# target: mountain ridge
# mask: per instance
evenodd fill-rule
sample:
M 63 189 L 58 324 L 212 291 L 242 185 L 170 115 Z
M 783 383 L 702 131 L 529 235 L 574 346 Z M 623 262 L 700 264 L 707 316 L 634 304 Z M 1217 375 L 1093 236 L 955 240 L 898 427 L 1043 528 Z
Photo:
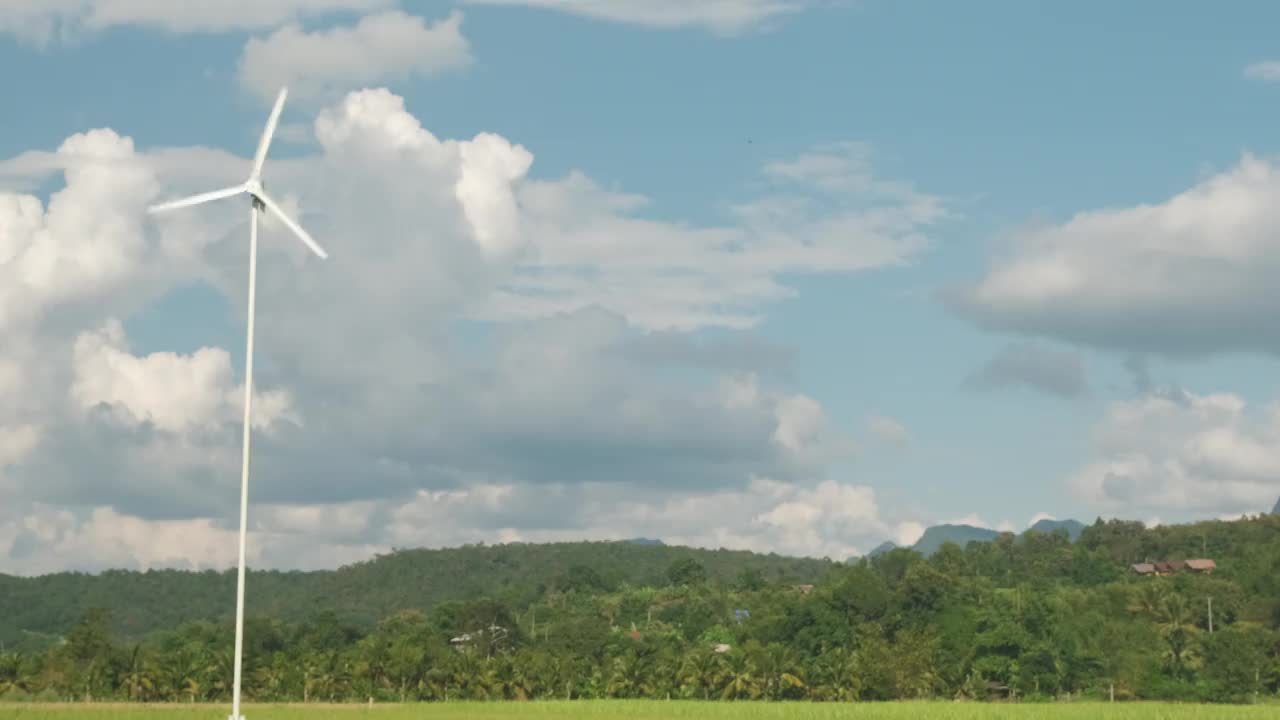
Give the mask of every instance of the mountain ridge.
M 299 621 L 320 610 L 331 610 L 354 625 L 367 626 L 399 609 L 427 609 L 439 604 L 485 597 L 531 597 L 549 588 L 598 590 L 626 586 L 671 584 L 668 574 L 674 563 L 691 558 L 704 567 L 706 578 L 725 584 L 737 583 L 742 572 L 757 572 L 766 582 L 815 583 L 838 565 L 834 561 L 723 549 L 713 550 L 625 540 L 530 544 L 469 545 L 442 549 L 402 549 L 330 570 L 248 570 L 247 616 Z M 154 630 L 200 620 L 224 622 L 233 614 L 236 570 L 164 570 L 107 570 L 99 573 L 65 572 L 28 577 L 0 574 L 0 642 L 15 644 L 27 634 L 55 635 L 67 631 L 89 608 L 102 607 L 111 610 L 117 632 L 126 637 L 141 637 Z
M 992 542 L 1002 533 L 993 529 L 961 523 L 944 523 L 928 527 L 915 543 L 907 547 L 927 557 L 935 552 L 945 543 L 952 542 L 963 548 L 968 542 Z M 1077 541 L 1087 526 L 1083 522 L 1073 519 L 1058 520 L 1050 518 L 1042 518 L 1018 535 L 1020 537 L 1031 531 L 1049 534 L 1062 530 L 1066 532 L 1071 542 Z M 900 547 L 891 541 L 885 541 L 861 557 L 873 559 Z M 855 556 L 851 561 L 859 559 Z

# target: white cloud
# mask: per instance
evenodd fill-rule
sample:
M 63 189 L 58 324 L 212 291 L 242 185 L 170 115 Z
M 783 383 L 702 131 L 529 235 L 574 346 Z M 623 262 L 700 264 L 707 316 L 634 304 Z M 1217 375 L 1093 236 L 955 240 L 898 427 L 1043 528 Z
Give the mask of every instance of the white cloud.
M 460 524 L 441 526 L 439 543 L 456 543 L 491 531 L 503 537 L 581 537 L 632 529 L 672 540 L 841 556 L 916 530 L 880 518 L 869 489 L 824 482 L 826 464 L 846 451 L 845 432 L 830 421 L 820 403 L 776 384 L 777 353 L 748 338 L 705 342 L 673 329 L 747 325 L 785 291 L 775 278 L 784 273 L 847 272 L 906 262 L 927 245 L 921 231 L 944 216 L 939 200 L 878 180 L 834 181 L 839 171 L 778 178 L 786 194 L 748 200 L 732 223 L 706 229 L 639 218 L 643 198 L 604 190 L 579 172 L 560 179 L 528 179 L 533 153 L 495 134 L 454 141 L 434 136 L 386 89 L 353 93 L 315 117 L 315 155 L 268 161 L 270 184 L 333 255 L 319 264 L 274 225 L 264 225 L 258 292 L 260 422 L 271 427 L 255 441 L 254 497 L 264 532 L 283 539 L 271 562 L 327 562 L 416 537 L 384 528 L 407 503 L 449 507 Z M 220 563 L 214 530 L 234 518 L 239 461 L 239 384 L 228 353 L 214 344 L 186 355 L 155 347 L 134 355 L 123 330 L 130 318 L 178 286 L 210 284 L 239 312 L 245 296 L 244 204 L 230 201 L 145 221 L 143 207 L 155 199 L 241 181 L 249 159 L 206 147 L 135 150 L 132 141 L 108 129 L 71 137 L 56 153 L 31 152 L 0 163 L 0 182 L 19 191 L 0 193 L 0 386 L 20 388 L 0 408 L 0 452 L 13 459 L 0 479 L 9 507 L 73 513 L 28 567 L 52 567 L 99 540 L 101 561 L 169 562 L 131 549 L 185 527 L 203 543 L 174 553 Z M 449 325 L 466 316 L 497 318 L 481 350 L 467 349 Z M 866 173 L 850 147 L 834 146 L 810 154 L 852 163 L 849 174 Z M 103 538 L 95 523 L 128 523 L 139 520 L 126 538 Z M 32 192 L 60 171 L 66 184 L 45 202 Z M 0 538 L 35 538 L 13 518 Z M 565 499 L 581 495 L 584 511 L 564 517 Z M 516 501 L 484 488 L 513 487 Z M 724 522 L 706 520 L 730 502 Z M 750 476 L 774 478 L 742 488 Z M 320 544 L 305 539 L 332 530 Z M 542 521 L 526 515 L 543 506 Z
M 0 557 L 4 557 L 6 572 L 19 575 L 33 575 L 67 569 L 93 572 L 107 568 L 150 569 L 224 570 L 235 566 L 238 554 L 238 530 L 207 518 L 175 520 L 150 520 L 117 512 L 109 507 L 97 507 L 80 513 L 36 504 L 19 512 L 0 513 Z M 246 560 L 252 567 L 326 568 L 368 559 L 376 553 L 388 552 L 391 547 L 330 539 L 331 529 L 322 525 L 298 527 L 276 520 L 291 513 L 295 508 L 273 508 L 267 514 L 255 509 L 246 548 Z M 341 516 L 341 510 L 321 510 L 326 520 Z M 256 519 L 259 515 L 268 515 L 265 521 Z
M 957 309 L 986 328 L 1044 336 L 1105 348 L 1172 353 L 1200 353 L 1235 350 L 1280 352 L 1280 337 L 1272 312 L 1280 299 L 1280 287 L 1273 281 L 1280 257 L 1275 228 L 1280 225 L 1280 174 L 1273 163 L 1247 154 L 1235 168 L 1214 176 L 1163 202 L 1128 208 L 1081 212 L 1064 224 L 1020 230 L 1011 234 L 1008 252 L 996 259 L 980 283 L 949 298 Z
M 826 424 L 826 417 L 821 405 L 811 398 L 801 395 L 795 395 L 780 402 L 775 411 L 777 426 L 773 435 L 773 440 L 788 450 L 798 454 L 804 453 L 810 449 Z
M 605 20 L 666 29 L 686 27 L 700 27 L 722 34 L 734 34 L 758 27 L 773 19 L 800 11 L 808 4 L 808 0 L 700 0 L 694 3 L 683 0 L 464 0 L 474 5 L 525 6 L 553 10 Z
M 1149 513 L 1184 514 L 1260 512 L 1268 509 L 1280 494 L 1280 408 L 1274 405 L 1251 410 L 1243 399 L 1230 393 L 1198 395 L 1178 389 L 1164 389 L 1112 404 L 1094 432 L 1094 450 L 1092 460 L 1071 475 L 1068 482 L 1077 494 L 1099 511 L 1130 516 Z
M 641 536 L 659 537 L 668 543 L 713 548 L 724 547 L 843 560 L 866 552 L 890 535 L 903 539 L 924 531 L 917 524 L 884 519 L 872 488 L 827 480 L 809 487 L 756 478 L 744 487 L 713 492 L 657 492 L 590 485 L 572 489 L 564 487 L 484 486 L 464 491 L 423 493 L 394 512 L 390 533 L 395 544 L 434 545 L 491 540 L 500 533 L 506 540 L 545 541 L 591 538 L 624 539 Z
M 55 39 L 72 39 L 84 33 L 124 26 L 143 26 L 179 33 L 249 30 L 275 27 L 304 18 L 313 18 L 338 13 L 364 13 L 395 5 L 398 0 L 220 0 L 216 2 L 194 3 L 169 0 L 4 0 L 0 5 L 0 32 L 11 33 L 26 41 L 43 44 Z
M 140 278 L 147 250 L 140 210 L 157 189 L 153 174 L 135 159 L 132 141 L 109 130 L 96 130 L 67 138 L 53 157 L 66 166 L 66 187 L 50 196 L 47 209 L 36 196 L 0 192 L 0 332 L 10 332 L 39 320 L 52 304 L 68 305 L 91 300 L 104 294 L 123 290 Z
M 513 183 L 523 179 L 532 164 L 533 156 L 521 146 L 514 146 L 502 137 L 489 133 L 483 133 L 460 147 L 462 166 L 455 193 L 466 217 L 473 229 L 477 242 L 491 255 L 505 255 L 514 250 L 519 242 L 519 209 L 512 191 Z
M 213 427 L 238 420 L 243 412 L 243 384 L 235 384 L 229 354 L 221 348 L 201 348 L 189 356 L 160 351 L 141 358 L 129 353 L 123 326 L 113 317 L 99 331 L 81 333 L 74 345 L 74 381 L 69 394 L 84 410 L 101 404 L 116 405 L 128 412 L 135 421 L 150 421 L 162 430 L 177 432 Z M 253 421 L 256 428 L 268 428 L 277 420 L 287 418 L 297 421 L 290 413 L 289 397 L 283 391 L 256 392 L 253 404 Z
M 943 524 L 965 525 L 992 530 L 992 526 L 975 513 L 970 513 L 964 516 L 947 520 Z
M 365 559 L 394 547 L 446 547 L 469 543 L 572 541 L 586 539 L 622 540 L 637 537 L 660 537 L 664 542 L 697 547 L 743 549 L 840 560 L 865 553 L 888 537 L 909 546 L 924 532 L 921 524 L 884 517 L 872 488 L 829 481 L 802 486 L 755 477 L 739 487 L 713 491 L 655 491 L 641 487 L 591 483 L 583 485 L 476 484 L 453 490 L 421 490 L 402 500 L 314 505 L 254 505 L 247 549 L 249 563 L 255 567 L 328 568 Z M 6 557 L 6 572 L 34 574 L 65 568 L 96 570 L 104 567 L 222 569 L 234 566 L 238 541 L 233 524 L 204 518 L 157 520 L 128 515 L 104 506 L 75 512 L 41 504 L 0 511 L 0 557 Z
M 368 85 L 402 80 L 414 76 L 430 76 L 464 67 L 471 62 L 470 46 L 461 31 L 462 13 L 455 11 L 445 19 L 429 25 L 424 19 L 397 10 L 363 17 L 355 25 L 334 27 L 308 33 L 295 24 L 280 28 L 266 38 L 249 40 L 239 60 L 239 78 L 244 87 L 264 99 L 273 98 L 282 86 L 289 86 L 291 95 L 303 98 L 328 98 Z
M 1056 520 L 1056 516 L 1042 511 L 1035 514 L 1031 517 L 1027 524 L 1028 528 L 1043 520 Z
M 892 539 L 892 542 L 899 547 L 909 547 L 915 544 L 923 535 L 927 528 L 923 524 L 913 521 L 905 521 L 898 523 Z
M 1247 66 L 1244 72 L 1246 77 L 1267 82 L 1271 82 L 1280 81 L 1280 61 L 1272 60 L 1260 61 Z

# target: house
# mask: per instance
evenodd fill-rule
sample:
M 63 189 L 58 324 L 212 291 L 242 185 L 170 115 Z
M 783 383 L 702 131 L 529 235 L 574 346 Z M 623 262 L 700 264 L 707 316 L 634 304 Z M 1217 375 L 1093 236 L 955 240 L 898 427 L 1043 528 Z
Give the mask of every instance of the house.
M 1216 567 L 1215 561 L 1211 559 L 1190 559 L 1186 561 L 1186 569 L 1196 572 L 1210 574 Z
M 713 647 L 713 651 L 718 654 L 723 654 L 729 652 L 732 646 L 723 643 L 719 643 Z
M 993 681 L 988 681 L 986 685 L 988 699 L 1007 699 L 1011 697 L 1012 693 L 1009 686 Z
M 1211 559 L 1191 559 L 1187 560 L 1161 561 L 1137 563 L 1130 566 L 1132 571 L 1139 575 L 1148 576 L 1152 575 L 1159 576 L 1164 576 L 1186 571 L 1210 574 L 1217 564 Z
M 795 587 L 802 594 L 807 595 L 811 593 L 814 589 L 814 585 L 810 584 L 802 584 Z
M 500 644 L 505 640 L 508 633 L 506 628 L 491 624 L 488 628 L 476 630 L 472 632 L 461 634 L 450 639 L 450 646 L 461 652 L 472 650 L 479 643 L 486 641 L 495 645 Z

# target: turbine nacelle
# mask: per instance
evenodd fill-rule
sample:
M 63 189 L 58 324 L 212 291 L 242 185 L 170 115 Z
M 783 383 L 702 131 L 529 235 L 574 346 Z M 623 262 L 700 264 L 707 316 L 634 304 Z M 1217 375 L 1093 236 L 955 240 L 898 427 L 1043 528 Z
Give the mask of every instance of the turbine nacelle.
M 249 178 L 241 185 L 196 195 L 151 206 L 147 210 L 152 214 L 202 204 L 244 193 L 250 195 L 254 211 L 271 212 L 303 242 L 310 250 L 323 259 L 328 257 L 327 252 L 296 222 L 287 215 L 280 206 L 267 195 L 261 179 L 261 173 L 287 94 L 287 88 L 282 88 L 278 96 L 259 143 Z
M 266 212 L 266 205 L 261 199 L 265 192 L 265 185 L 259 180 L 255 180 L 251 179 L 245 183 L 244 188 L 245 192 L 250 195 L 252 207 L 257 211 Z

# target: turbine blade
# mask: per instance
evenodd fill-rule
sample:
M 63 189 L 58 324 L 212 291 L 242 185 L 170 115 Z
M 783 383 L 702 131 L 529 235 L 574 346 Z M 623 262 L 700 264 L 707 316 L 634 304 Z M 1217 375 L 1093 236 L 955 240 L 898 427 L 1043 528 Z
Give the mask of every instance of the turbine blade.
M 328 254 L 300 225 L 287 216 L 277 203 L 264 193 L 256 195 L 268 209 L 297 235 L 307 247 L 322 259 L 327 259 Z
M 156 213 L 196 205 L 233 196 L 245 192 L 246 188 L 243 184 L 237 186 L 195 195 L 163 203 L 150 206 L 147 212 Z
M 287 94 L 287 87 L 281 89 L 263 132 L 257 149 L 250 177 L 251 180 L 259 178 L 261 173 L 267 152 L 272 140 Z

